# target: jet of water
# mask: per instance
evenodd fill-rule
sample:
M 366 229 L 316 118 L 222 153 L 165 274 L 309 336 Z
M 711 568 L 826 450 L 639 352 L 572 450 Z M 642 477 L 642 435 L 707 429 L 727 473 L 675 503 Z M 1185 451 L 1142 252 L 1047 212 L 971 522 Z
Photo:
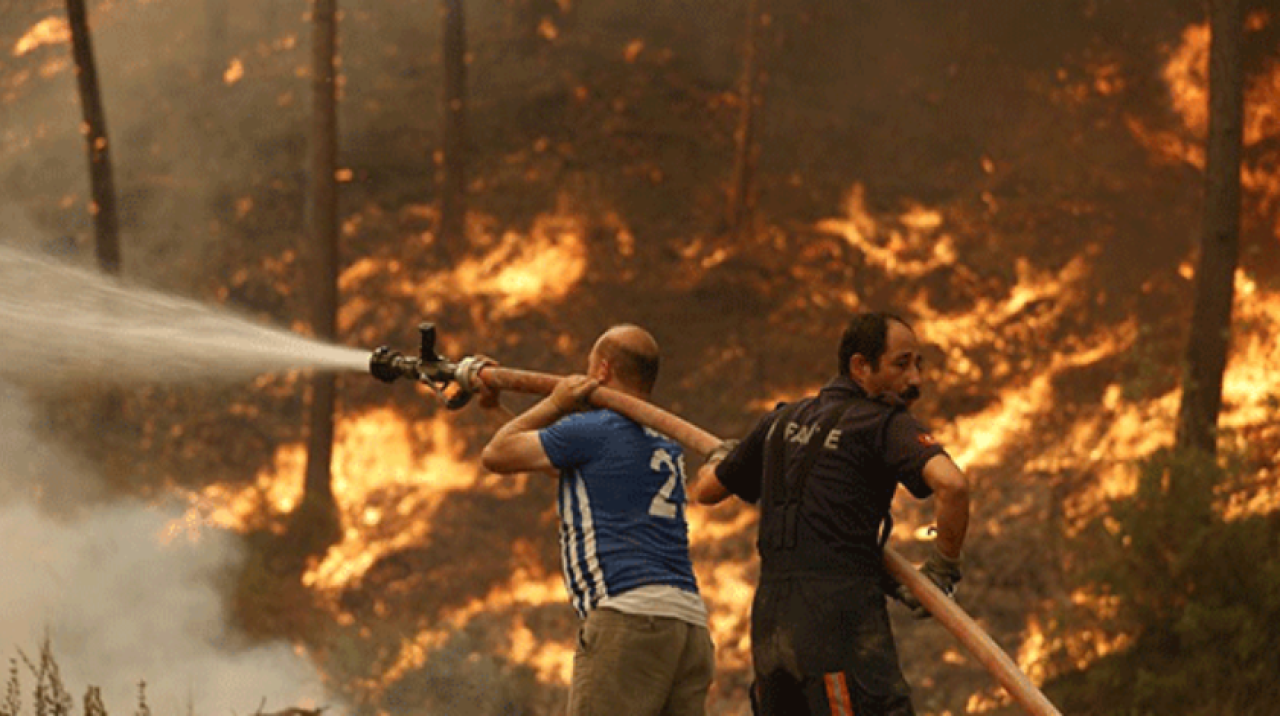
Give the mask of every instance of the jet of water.
M 370 352 L 326 343 L 263 324 L 221 308 L 135 286 L 96 271 L 82 269 L 0 245 L 0 376 L 17 382 L 46 383 L 70 379 L 121 382 L 170 382 L 244 379 L 263 373 L 294 369 L 337 371 L 367 371 Z

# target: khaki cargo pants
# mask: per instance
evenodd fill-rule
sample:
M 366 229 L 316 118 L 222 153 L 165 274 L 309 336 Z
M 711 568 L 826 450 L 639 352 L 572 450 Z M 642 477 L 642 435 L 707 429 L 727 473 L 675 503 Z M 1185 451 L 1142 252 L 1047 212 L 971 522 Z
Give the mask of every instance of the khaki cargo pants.
M 706 697 L 714 670 L 714 649 L 708 630 L 677 619 L 626 614 L 606 608 L 591 611 L 580 627 L 569 699 L 568 716 L 704 716 Z

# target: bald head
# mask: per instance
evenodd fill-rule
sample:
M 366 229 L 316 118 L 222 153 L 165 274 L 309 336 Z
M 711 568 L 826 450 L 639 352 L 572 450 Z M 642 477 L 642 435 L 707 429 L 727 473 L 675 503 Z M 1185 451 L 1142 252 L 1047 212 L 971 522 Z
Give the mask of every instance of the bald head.
M 656 340 L 645 330 L 632 324 L 622 324 L 611 328 L 600 336 L 593 348 L 589 360 L 589 373 L 593 375 L 603 367 L 608 377 L 622 388 L 648 396 L 652 391 L 658 374 L 660 359 L 659 349 Z

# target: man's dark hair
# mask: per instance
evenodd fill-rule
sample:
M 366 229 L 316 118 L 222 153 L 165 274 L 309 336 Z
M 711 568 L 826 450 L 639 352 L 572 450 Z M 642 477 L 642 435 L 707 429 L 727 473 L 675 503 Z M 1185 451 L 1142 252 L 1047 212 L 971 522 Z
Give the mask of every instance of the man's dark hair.
M 642 390 L 646 393 L 651 393 L 656 382 L 660 365 L 660 356 L 656 353 L 643 352 L 622 345 L 617 341 L 607 341 L 601 345 L 602 356 L 608 360 L 618 379 L 626 384 Z
M 849 364 L 852 357 L 856 354 L 864 356 L 875 370 L 879 370 L 879 362 L 887 347 L 888 325 L 890 321 L 895 321 L 909 328 L 910 326 L 905 320 L 894 314 L 881 311 L 879 312 L 864 312 L 854 315 L 843 332 L 838 352 L 838 371 L 841 376 L 850 377 Z

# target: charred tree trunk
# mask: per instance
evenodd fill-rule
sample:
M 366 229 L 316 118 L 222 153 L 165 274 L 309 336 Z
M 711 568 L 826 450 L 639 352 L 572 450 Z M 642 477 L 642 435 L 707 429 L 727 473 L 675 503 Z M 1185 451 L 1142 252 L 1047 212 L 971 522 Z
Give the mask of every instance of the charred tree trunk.
M 121 263 L 116 202 L 105 116 L 102 104 L 88 22 L 85 0 L 67 0 L 67 11 L 76 76 L 82 108 L 83 122 L 82 130 L 86 137 L 88 150 L 91 200 L 90 209 L 94 222 L 96 260 L 102 271 L 118 275 Z
M 311 325 L 316 338 L 332 341 L 336 334 L 338 259 L 337 192 L 336 177 L 337 163 L 336 0 L 314 0 L 312 73 L 313 89 L 313 124 L 311 134 L 311 186 L 308 219 L 309 248 L 302 253 L 309 258 L 306 274 L 311 286 L 309 298 Z M 313 375 L 303 501 L 295 515 L 293 529 L 308 548 L 318 548 L 329 545 L 338 535 L 338 517 L 331 481 L 331 473 L 336 395 L 336 379 L 330 372 Z
M 739 88 L 740 111 L 738 124 L 734 133 L 735 147 L 734 164 L 730 181 L 725 223 L 729 234 L 737 236 L 751 220 L 754 207 L 754 193 L 753 189 L 757 155 L 755 145 L 758 106 L 760 101 L 760 86 L 759 51 L 762 17 L 759 0 L 748 0 L 746 29 L 743 48 L 743 62 Z
M 1209 117 L 1205 172 L 1206 188 L 1198 267 L 1196 271 L 1196 294 L 1186 358 L 1186 370 L 1177 428 L 1177 446 L 1202 450 L 1212 453 L 1216 451 L 1216 428 L 1221 405 L 1222 385 L 1229 345 L 1235 271 L 1238 263 L 1241 201 L 1240 179 L 1243 126 L 1243 73 L 1241 49 L 1243 18 L 1241 0 L 1210 0 Z
M 466 42 L 462 0 L 440 0 L 440 9 L 443 25 L 444 98 L 443 107 L 443 148 L 439 159 L 440 215 L 440 228 L 437 248 L 442 258 L 447 261 L 465 249 L 466 189 L 465 163 L 466 131 Z

